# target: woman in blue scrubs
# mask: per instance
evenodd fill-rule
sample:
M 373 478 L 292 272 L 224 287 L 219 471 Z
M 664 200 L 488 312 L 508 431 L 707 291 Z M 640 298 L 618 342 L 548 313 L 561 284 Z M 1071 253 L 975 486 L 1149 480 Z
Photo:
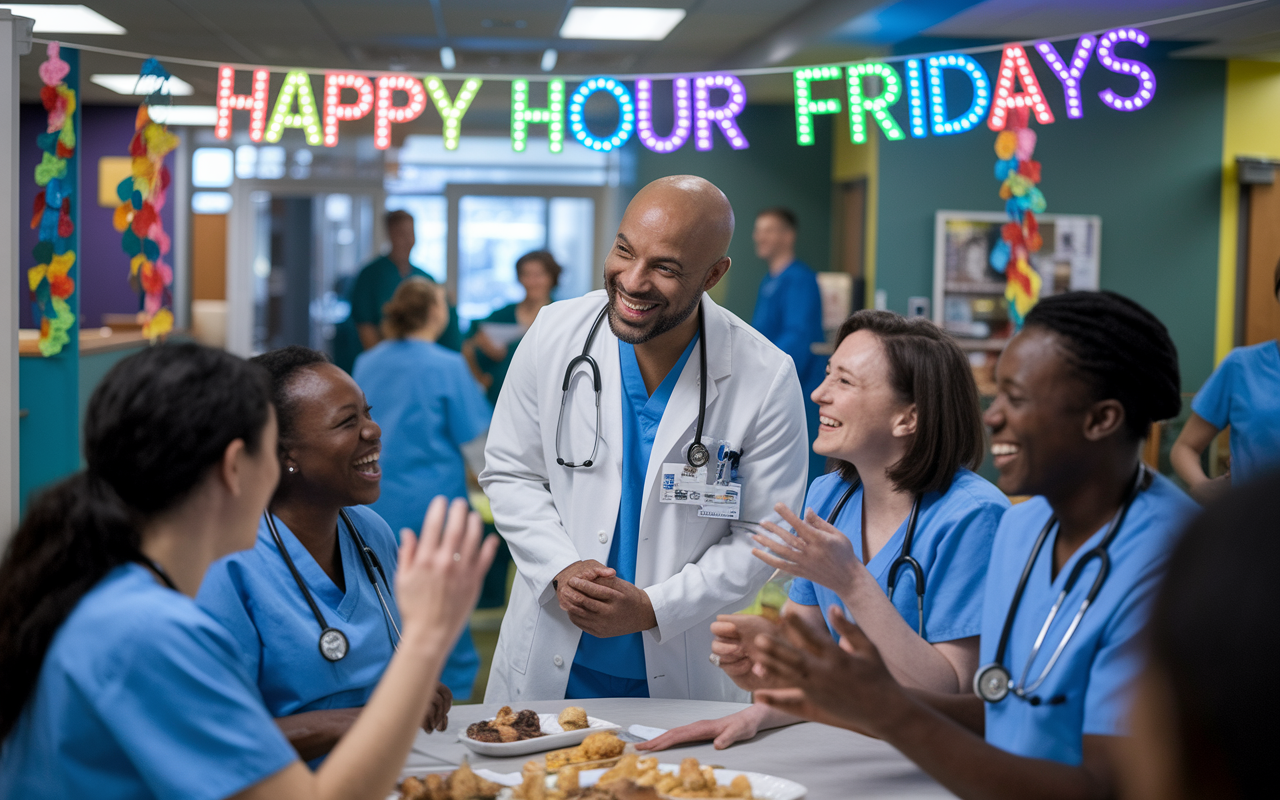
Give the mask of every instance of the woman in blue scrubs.
M 905 685 L 946 693 L 967 691 L 977 666 L 983 583 L 997 524 L 1010 503 L 998 489 L 971 471 L 982 458 L 983 434 L 977 390 L 965 355 L 947 335 L 931 322 L 865 309 L 854 314 L 841 327 L 825 381 L 812 393 L 822 422 L 813 451 L 838 461 L 838 469 L 815 480 L 809 490 L 803 519 L 781 503 L 776 509 L 796 533 L 765 523 L 774 538 L 757 534 L 757 557 L 796 577 L 784 611 L 820 628 L 824 609 L 836 603 L 856 618 L 884 653 L 890 672 Z M 713 737 L 717 749 L 799 718 L 760 704 L 728 717 L 678 728 L 638 748 L 659 749 L 682 742 Z M 754 691 L 768 686 L 754 676 L 752 639 L 773 626 L 758 616 L 732 615 L 715 622 L 714 658 L 741 686 Z M 904 547 L 917 499 L 916 519 L 909 551 Z M 900 556 L 910 556 L 920 567 L 921 586 L 914 568 Z
M 254 358 L 271 376 L 274 405 L 278 411 L 281 479 L 266 514 L 259 519 L 257 545 L 212 564 L 196 600 L 234 636 L 245 665 L 282 730 L 303 758 L 312 762 L 328 753 L 355 721 L 394 654 L 401 621 L 391 588 L 397 567 L 396 539 L 386 522 L 366 506 L 379 498 L 381 433 L 360 390 L 352 378 L 317 351 L 292 345 Z M 445 728 L 452 695 L 442 684 L 422 725 L 427 731 Z M 346 655 L 331 662 L 318 645 L 323 628 L 339 629 L 346 638 Z M 361 541 L 372 550 L 372 578 L 361 556 Z
M 381 495 L 371 507 L 396 530 L 416 527 L 432 497 L 467 498 L 465 453 L 477 475 L 482 468 L 485 437 L 493 412 L 461 356 L 435 343 L 448 320 L 444 292 L 424 279 L 410 278 L 402 282 L 383 310 L 384 341 L 358 357 L 353 374 L 383 432 Z M 459 700 L 469 700 L 479 667 L 479 657 L 468 628 L 452 652 L 442 680 Z
M 1131 690 L 1141 666 L 1140 632 L 1178 530 L 1194 515 L 1195 503 L 1167 479 L 1144 468 L 1139 456 L 1151 422 L 1178 414 L 1180 407 L 1178 355 L 1165 327 L 1149 312 L 1126 298 L 1107 292 L 1074 292 L 1042 299 L 1002 355 L 997 367 L 998 394 L 984 417 L 992 432 L 992 452 L 1004 491 L 1035 496 L 1005 513 L 996 535 L 985 589 L 981 633 L 981 664 L 972 694 L 944 695 L 905 690 L 865 632 L 833 608 L 830 617 L 842 638 L 839 646 L 793 617 L 784 628 L 756 640 L 762 651 L 755 669 L 785 688 L 760 692 L 764 702 L 806 718 L 860 730 L 887 740 L 958 796 L 992 798 L 1101 798 L 1115 795 L 1113 768 L 1125 730 Z M 1100 547 L 1109 557 L 1109 570 L 1094 595 L 1101 566 Z
M 402 644 L 359 721 L 316 774 L 306 768 L 277 727 L 238 657 L 238 642 L 192 601 L 212 560 L 252 545 L 255 527 L 279 475 L 269 379 L 261 369 L 219 350 L 188 344 L 155 346 L 120 362 L 106 375 L 90 400 L 84 424 L 85 469 L 36 498 L 0 566 L 0 797 L 39 800 L 62 798 L 198 800 L 335 797 L 382 799 L 392 790 L 435 689 L 445 647 L 464 623 L 497 541 L 480 546 L 481 522 L 458 504 L 446 517 L 444 500 L 437 501 L 419 539 L 409 534 L 401 548 L 396 593 L 402 613 Z

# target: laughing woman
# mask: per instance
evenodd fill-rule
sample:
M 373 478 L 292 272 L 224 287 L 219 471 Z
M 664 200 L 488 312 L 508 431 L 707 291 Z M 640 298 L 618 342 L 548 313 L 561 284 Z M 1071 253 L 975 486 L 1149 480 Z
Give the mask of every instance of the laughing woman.
M 357 383 L 319 352 L 292 345 L 253 359 L 270 374 L 279 423 L 280 484 L 259 523 L 256 546 L 212 564 L 197 599 L 201 606 L 232 633 L 272 715 L 300 756 L 313 761 L 327 754 L 352 725 L 389 663 L 398 644 L 401 622 L 392 589 L 397 563 L 396 539 L 386 522 L 366 506 L 379 499 L 381 432 Z M 426 731 L 445 728 L 452 697 L 442 682 L 422 726 Z

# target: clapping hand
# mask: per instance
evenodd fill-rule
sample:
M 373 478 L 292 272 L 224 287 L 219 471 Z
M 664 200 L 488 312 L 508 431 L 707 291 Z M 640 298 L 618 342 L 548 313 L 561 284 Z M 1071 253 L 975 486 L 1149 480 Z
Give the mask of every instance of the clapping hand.
M 761 616 L 745 614 L 719 615 L 709 628 L 716 637 L 711 646 L 712 660 L 741 688 L 752 692 L 772 685 L 752 671 L 755 662 L 754 655 L 758 652 L 754 643 L 758 635 L 772 631 L 776 628 L 776 624 Z
M 801 520 L 785 503 L 777 503 L 774 510 L 794 529 L 792 533 L 771 522 L 763 522 L 762 526 L 777 538 L 754 533 L 753 538 L 763 549 L 754 549 L 753 554 L 769 565 L 831 589 L 841 596 L 845 596 L 857 579 L 870 575 L 857 557 L 849 538 L 810 509 Z

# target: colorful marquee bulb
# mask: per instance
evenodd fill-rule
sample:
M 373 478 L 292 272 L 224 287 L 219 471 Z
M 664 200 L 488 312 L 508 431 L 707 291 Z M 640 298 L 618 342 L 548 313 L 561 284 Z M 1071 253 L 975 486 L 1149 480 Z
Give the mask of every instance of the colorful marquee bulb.
M 265 69 L 258 69 L 253 71 L 251 93 L 247 95 L 234 94 L 235 70 L 232 66 L 223 66 L 219 67 L 218 88 L 216 99 L 216 113 L 215 136 L 219 139 L 229 139 L 231 131 L 232 110 L 248 110 L 250 114 L 250 139 L 256 143 L 262 140 L 266 125 L 266 108 L 269 85 L 269 72 Z
M 713 124 L 719 127 L 732 148 L 736 150 L 748 148 L 749 143 L 736 123 L 736 118 L 746 107 L 746 90 L 739 78 L 732 74 L 720 73 L 695 76 L 694 83 L 695 148 L 700 151 L 710 151 L 713 146 L 712 136 Z M 727 90 L 728 98 L 722 106 L 711 106 L 710 92 L 714 89 Z
M 529 103 L 529 81 L 522 79 L 512 80 L 512 104 L 511 129 L 512 149 L 517 152 L 524 152 L 527 145 L 528 127 L 533 124 L 547 124 L 549 149 L 552 153 L 560 153 L 563 147 L 564 123 L 565 84 L 563 80 L 553 79 L 547 83 L 548 105 L 544 108 L 530 108 Z
M 653 99 L 652 80 L 639 77 L 636 81 L 637 127 L 638 135 L 643 145 L 652 152 L 663 153 L 673 152 L 683 146 L 688 140 L 692 125 L 692 101 L 689 78 L 680 77 L 672 79 L 672 99 L 674 115 L 674 122 L 671 134 L 665 138 L 657 136 L 653 128 Z
M 374 142 L 377 149 L 387 149 L 391 143 L 391 124 L 411 121 L 421 115 L 426 105 L 426 93 L 422 83 L 415 78 L 404 75 L 384 75 L 377 78 L 376 87 Z M 408 97 L 407 105 L 399 106 L 394 104 L 394 91 L 404 91 Z
M 462 119 L 482 84 L 482 79 L 472 77 L 465 80 L 455 100 L 451 100 L 442 80 L 435 76 L 428 76 L 424 81 L 433 103 L 442 118 L 444 145 L 447 150 L 453 150 L 458 147 Z
M 992 108 L 988 123 L 989 128 L 994 131 L 1003 130 L 1007 124 L 1009 111 L 1014 108 L 1030 108 L 1039 124 L 1050 124 L 1054 122 L 1054 117 L 1027 57 L 1025 50 L 1019 45 L 1005 46 L 999 69 Z M 1021 82 L 1024 91 L 1016 92 L 1014 88 L 1016 82 Z
M 968 54 L 950 54 L 929 57 L 926 62 L 929 84 L 933 135 L 950 135 L 966 132 L 975 127 L 986 115 L 991 103 L 990 83 L 983 68 Z M 953 119 L 948 119 L 943 74 L 944 69 L 953 69 L 963 71 L 969 79 L 973 89 L 973 99 L 968 110 Z
M 330 72 L 325 75 L 325 92 L 323 113 L 324 123 L 324 146 L 333 148 L 338 142 L 338 121 L 350 121 L 363 118 L 372 110 L 374 101 L 374 90 L 372 82 L 365 76 L 353 73 L 342 73 Z M 357 99 L 355 103 L 342 103 L 341 93 L 344 88 L 356 91 Z
M 851 65 L 847 70 L 847 79 L 849 102 L 850 136 L 852 143 L 861 144 L 867 141 L 865 115 L 870 114 L 882 130 L 887 139 L 893 141 L 905 138 L 904 134 L 888 110 L 901 97 L 902 83 L 894 68 L 884 63 Z M 880 94 L 874 97 L 865 97 L 862 88 L 862 78 L 873 75 L 879 77 L 884 85 Z
M 568 102 L 568 119 L 570 129 L 574 136 L 584 147 L 601 152 L 607 152 L 624 144 L 629 140 L 634 130 L 636 121 L 635 107 L 631 94 L 622 83 L 611 77 L 598 76 L 588 79 L 578 86 Z M 593 135 L 587 127 L 584 112 L 586 100 L 595 92 L 605 92 L 613 96 L 619 107 L 619 123 L 609 136 L 601 138 Z
M 1121 28 L 1107 31 L 1100 37 L 1097 50 L 1098 58 L 1105 68 L 1115 73 L 1133 76 L 1138 80 L 1138 89 L 1133 95 L 1126 97 L 1119 96 L 1112 89 L 1108 88 L 1099 93 L 1099 97 L 1110 107 L 1119 111 L 1134 111 L 1143 108 L 1151 101 L 1156 89 L 1156 80 L 1153 72 L 1144 62 L 1114 57 L 1114 45 L 1125 41 L 1134 43 L 1144 48 L 1149 44 L 1149 38 L 1145 32 L 1135 28 Z
M 1075 119 L 1081 118 L 1083 113 L 1080 86 L 1081 79 L 1097 40 L 1092 36 L 1087 35 L 1078 39 L 1069 67 L 1063 60 L 1053 44 L 1047 41 L 1036 42 L 1035 47 L 1062 85 L 1068 118 Z
M 924 82 L 921 61 L 917 59 L 908 59 L 905 63 L 907 88 L 909 103 L 909 127 L 913 138 L 923 138 L 927 136 L 926 121 L 924 103 Z
M 840 113 L 841 104 L 838 99 L 816 100 L 812 98 L 811 84 L 816 81 L 837 80 L 841 77 L 841 68 L 837 66 L 821 66 L 800 69 L 793 73 L 794 96 L 797 130 L 797 143 L 802 146 L 813 145 L 815 141 L 813 119 L 815 115 Z
M 307 145 L 318 146 L 324 142 L 309 74 L 301 70 L 294 70 L 287 74 L 267 125 L 265 141 L 272 143 L 280 142 L 284 128 L 298 128 L 303 129 Z M 290 112 L 296 101 L 298 113 Z

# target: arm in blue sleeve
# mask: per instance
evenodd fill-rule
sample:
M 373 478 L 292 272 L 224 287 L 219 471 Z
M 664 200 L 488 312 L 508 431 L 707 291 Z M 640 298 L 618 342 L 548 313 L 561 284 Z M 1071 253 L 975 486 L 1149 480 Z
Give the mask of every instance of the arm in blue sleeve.
M 814 330 L 821 330 L 820 322 L 816 327 L 813 320 L 821 320 L 821 300 L 816 281 L 812 274 L 806 270 L 788 278 L 787 282 L 778 289 L 782 296 L 775 307 L 781 309 L 781 329 L 773 343 L 792 357 L 798 372 L 803 373 L 804 367 L 812 357 L 810 345 L 819 339 L 814 339 Z

